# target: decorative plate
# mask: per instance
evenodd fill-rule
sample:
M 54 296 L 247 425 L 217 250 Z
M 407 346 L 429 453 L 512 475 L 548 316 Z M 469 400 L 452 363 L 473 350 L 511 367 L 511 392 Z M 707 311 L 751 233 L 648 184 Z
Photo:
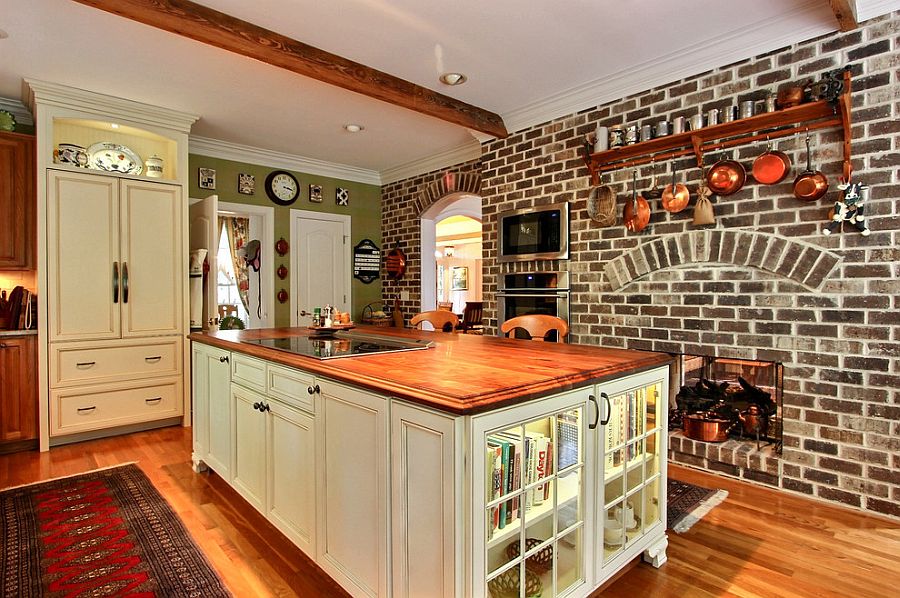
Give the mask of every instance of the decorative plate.
M 109 142 L 101 142 L 90 146 L 88 150 L 89 166 L 93 168 L 111 172 L 117 172 L 125 174 L 140 174 L 143 170 L 143 160 L 134 152 L 125 146 Z

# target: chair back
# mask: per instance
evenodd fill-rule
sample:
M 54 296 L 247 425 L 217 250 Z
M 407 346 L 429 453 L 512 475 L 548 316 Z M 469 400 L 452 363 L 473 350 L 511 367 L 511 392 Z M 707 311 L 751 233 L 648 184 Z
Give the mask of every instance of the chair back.
M 417 314 L 410 320 L 410 324 L 414 327 L 418 327 L 421 323 L 426 322 L 430 323 L 436 331 L 454 332 L 459 321 L 458 316 L 452 312 L 437 310 L 422 312 Z
M 437 305 L 437 309 L 440 311 L 452 311 L 453 309 L 453 302 L 447 301 L 449 302 L 438 302 Z
M 237 306 L 230 304 L 218 304 L 218 312 L 220 320 L 228 316 L 237 316 Z
M 565 320 L 557 317 L 543 314 L 529 314 L 512 318 L 504 322 L 501 326 L 501 332 L 506 336 L 515 329 L 520 328 L 526 331 L 531 337 L 531 341 L 544 341 L 547 334 L 552 331 L 557 331 L 557 342 L 563 342 L 568 333 L 569 329 L 568 325 Z
M 471 302 L 466 302 L 466 303 L 463 313 L 462 321 L 460 327 L 463 332 L 482 328 L 483 312 L 483 302 Z

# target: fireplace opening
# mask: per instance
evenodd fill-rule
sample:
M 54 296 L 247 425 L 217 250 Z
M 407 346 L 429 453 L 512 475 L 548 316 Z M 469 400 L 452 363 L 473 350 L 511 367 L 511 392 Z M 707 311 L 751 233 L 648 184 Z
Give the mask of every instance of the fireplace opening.
M 757 449 L 771 445 L 777 454 L 781 452 L 783 437 L 782 417 L 783 401 L 783 364 L 775 362 L 695 355 L 680 355 L 681 385 L 675 399 L 675 406 L 670 411 L 670 429 L 680 429 L 687 438 L 707 442 L 724 442 L 730 438 L 754 443 Z

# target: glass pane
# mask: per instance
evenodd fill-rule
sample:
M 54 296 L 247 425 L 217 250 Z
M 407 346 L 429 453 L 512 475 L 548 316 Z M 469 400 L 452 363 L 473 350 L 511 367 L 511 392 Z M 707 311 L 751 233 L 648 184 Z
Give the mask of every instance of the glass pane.
M 486 570 L 492 573 L 507 563 L 516 559 L 521 553 L 520 546 L 520 528 L 517 524 L 516 526 L 508 526 L 503 530 L 497 531 L 489 540 L 487 546 L 487 565 Z M 486 515 L 490 524 L 491 519 L 494 515 L 494 511 L 489 508 Z
M 554 534 L 554 493 L 556 480 L 552 478 L 544 483 L 535 487 L 532 492 L 533 496 L 533 507 L 526 511 L 525 519 L 526 531 L 526 541 L 528 548 L 552 538 Z
M 643 509 L 643 491 L 638 491 L 627 499 L 623 506 L 614 512 L 615 520 L 623 526 L 627 537 L 626 540 L 633 540 L 639 536 L 642 532 L 642 522 L 641 513 Z
M 656 523 L 660 520 L 660 477 L 658 477 L 647 484 L 643 492 L 644 500 L 642 515 L 644 529 L 648 528 Z
M 658 452 L 659 440 L 659 433 L 655 433 L 647 437 L 646 442 L 646 461 L 645 468 L 646 474 L 645 478 L 648 479 L 652 477 L 660 472 L 660 460 Z
M 583 521 L 582 493 L 581 488 L 582 468 L 578 468 L 558 479 L 557 535 L 561 533 L 574 525 Z
M 582 528 L 578 528 L 561 538 L 556 544 L 556 568 L 557 576 L 556 587 L 557 595 L 561 594 L 573 586 L 582 582 L 584 578 L 582 567 L 583 557 Z
M 608 560 L 623 549 L 626 539 L 625 528 L 621 522 L 616 519 L 616 515 L 621 513 L 624 506 L 624 501 L 617 504 L 613 507 L 604 511 L 605 515 L 603 522 L 603 532 L 604 560 Z
M 643 483 L 644 479 L 643 468 L 643 461 L 641 457 L 642 452 L 637 449 L 643 447 L 643 441 L 628 446 L 633 450 L 634 457 L 629 460 L 626 477 L 626 494 L 629 494 Z
M 581 425 L 581 408 L 558 414 L 556 418 L 556 423 L 557 471 L 561 471 L 568 467 L 573 466 L 581 461 L 580 439 Z
M 657 410 L 661 394 L 661 385 L 657 383 L 647 387 L 646 398 L 646 409 L 647 431 L 653 430 L 657 425 Z
M 487 595 L 493 598 L 520 598 L 525 595 L 521 593 L 521 576 L 524 570 L 521 565 L 516 565 L 494 577 L 487 581 Z
M 545 482 L 540 482 L 553 475 L 555 469 L 553 455 L 555 453 L 552 433 L 555 429 L 555 418 L 544 418 L 543 419 L 528 423 L 525 427 L 525 436 L 522 442 L 524 460 L 521 474 L 523 481 L 521 485 L 524 490 L 525 513 L 545 513 L 553 508 L 552 501 L 548 504 L 546 499 L 550 497 L 551 488 Z
M 610 403 L 611 408 L 609 421 L 606 427 L 606 438 L 605 442 L 606 450 L 605 452 L 609 452 L 625 443 L 626 439 L 628 410 L 625 395 L 611 396 Z
M 618 450 L 607 456 L 606 468 L 604 473 L 605 481 L 605 501 L 607 504 L 621 498 L 625 493 L 624 479 L 622 474 L 624 469 L 624 450 Z
M 523 430 L 520 426 L 488 435 L 486 441 L 486 473 L 489 483 L 486 483 L 486 500 L 490 502 L 505 496 L 509 498 L 493 507 L 489 538 L 510 526 L 516 526 L 521 500 L 521 488 L 523 453 Z

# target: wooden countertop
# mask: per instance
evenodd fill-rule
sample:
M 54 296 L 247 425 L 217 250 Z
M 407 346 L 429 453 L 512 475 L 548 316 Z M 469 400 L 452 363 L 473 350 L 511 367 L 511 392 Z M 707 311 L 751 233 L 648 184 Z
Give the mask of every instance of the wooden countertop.
M 543 343 L 485 336 L 365 326 L 359 326 L 354 331 L 389 337 L 402 337 L 433 340 L 435 345 L 430 349 L 322 360 L 241 342 L 250 339 L 273 338 L 309 334 L 305 328 L 276 328 L 189 334 L 191 340 L 298 368 L 336 380 L 459 415 L 479 413 L 526 400 L 549 395 L 653 368 L 673 361 L 669 354 L 571 344 Z

